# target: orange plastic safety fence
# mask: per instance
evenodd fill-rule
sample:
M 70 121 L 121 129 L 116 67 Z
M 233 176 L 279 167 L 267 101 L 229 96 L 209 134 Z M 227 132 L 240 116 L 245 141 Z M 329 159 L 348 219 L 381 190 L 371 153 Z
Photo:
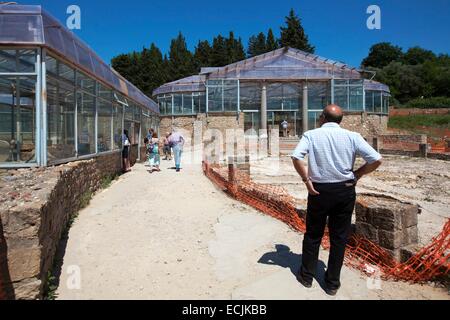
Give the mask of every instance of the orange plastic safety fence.
M 405 263 L 398 262 L 382 248 L 370 241 L 354 233 L 350 239 L 347 247 L 345 261 L 346 265 L 357 269 L 369 275 L 378 269 L 382 277 L 386 279 L 420 282 L 429 281 L 437 277 L 448 275 L 450 270 L 450 218 L 441 233 L 430 244 L 419 251 Z M 259 184 L 252 181 L 249 175 L 234 168 L 233 181 L 229 180 L 229 169 L 203 162 L 203 170 L 206 176 L 214 183 L 236 199 L 284 222 L 295 230 L 302 233 L 306 232 L 306 225 L 304 219 L 299 215 L 295 205 L 295 200 L 283 187 Z M 330 247 L 328 234 L 327 230 L 321 244 L 326 250 Z

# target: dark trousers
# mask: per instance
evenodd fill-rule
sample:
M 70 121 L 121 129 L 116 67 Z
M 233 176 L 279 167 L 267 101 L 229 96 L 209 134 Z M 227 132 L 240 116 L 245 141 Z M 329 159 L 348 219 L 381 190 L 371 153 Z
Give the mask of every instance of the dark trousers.
M 307 228 L 303 243 L 302 264 L 300 275 L 306 282 L 312 282 L 316 272 L 320 246 L 328 217 L 328 224 L 331 248 L 330 247 L 328 265 L 325 277 L 326 286 L 331 289 L 339 289 L 340 285 L 340 275 L 345 253 L 345 249 L 348 239 L 351 227 L 351 220 L 356 198 L 355 185 L 353 181 L 347 183 L 327 184 L 314 184 L 315 188 L 321 195 L 313 196 L 309 195 L 308 200 L 306 223 Z

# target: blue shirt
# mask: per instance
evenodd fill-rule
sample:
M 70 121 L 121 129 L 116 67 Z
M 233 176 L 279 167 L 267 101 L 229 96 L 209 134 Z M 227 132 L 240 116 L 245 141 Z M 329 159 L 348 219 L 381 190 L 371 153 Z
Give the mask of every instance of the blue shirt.
M 343 129 L 336 123 L 326 123 L 320 128 L 305 132 L 300 142 L 291 156 L 296 159 L 303 160 L 308 153 L 308 170 L 309 176 L 314 183 L 335 183 L 347 181 L 355 179 L 353 171 L 356 156 L 361 156 L 364 160 L 370 164 L 382 159 L 381 155 L 372 148 L 363 138 L 359 133 L 354 132 Z

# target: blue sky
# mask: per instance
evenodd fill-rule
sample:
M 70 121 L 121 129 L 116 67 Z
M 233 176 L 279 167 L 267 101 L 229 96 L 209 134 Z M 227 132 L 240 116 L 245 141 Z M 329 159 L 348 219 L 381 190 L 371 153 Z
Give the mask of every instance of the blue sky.
M 405 48 L 418 45 L 439 53 L 450 53 L 450 0 L 430 0 L 426 1 L 412 0 L 281 0 L 276 1 L 256 0 L 229 0 L 225 1 L 203 0 L 178 1 L 180 0 L 163 1 L 133 0 L 123 1 L 89 0 L 60 0 L 36 1 L 30 0 L 21 4 L 41 4 L 44 8 L 61 21 L 67 20 L 66 8 L 72 4 L 79 5 L 82 11 L 82 29 L 75 32 L 107 62 L 115 55 L 134 50 L 139 50 L 153 42 L 164 52 L 168 51 L 170 40 L 182 31 L 186 38 L 189 48 L 193 50 L 197 42 L 204 39 L 210 40 L 219 33 L 226 35 L 232 30 L 243 39 L 245 46 L 251 35 L 272 28 L 277 35 L 286 15 L 292 7 L 300 16 L 311 43 L 316 47 L 316 53 L 328 58 L 341 61 L 353 66 L 358 66 L 367 53 L 372 44 L 383 41 L 391 42 Z M 382 15 L 382 30 L 368 30 L 366 26 L 367 15 L 366 10 L 370 4 L 380 5 Z

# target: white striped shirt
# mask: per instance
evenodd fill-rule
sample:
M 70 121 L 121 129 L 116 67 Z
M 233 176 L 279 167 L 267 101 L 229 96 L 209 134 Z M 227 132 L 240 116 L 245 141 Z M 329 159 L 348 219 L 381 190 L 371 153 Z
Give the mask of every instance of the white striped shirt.
M 356 156 L 361 156 L 364 160 L 370 164 L 381 159 L 381 155 L 377 152 L 364 140 L 362 136 L 358 133 L 343 129 L 336 123 L 326 123 L 320 128 L 305 132 L 300 142 L 291 156 L 296 159 L 303 160 L 308 153 L 308 168 L 309 176 L 314 183 L 338 183 L 355 179 L 353 169 L 355 162 Z

